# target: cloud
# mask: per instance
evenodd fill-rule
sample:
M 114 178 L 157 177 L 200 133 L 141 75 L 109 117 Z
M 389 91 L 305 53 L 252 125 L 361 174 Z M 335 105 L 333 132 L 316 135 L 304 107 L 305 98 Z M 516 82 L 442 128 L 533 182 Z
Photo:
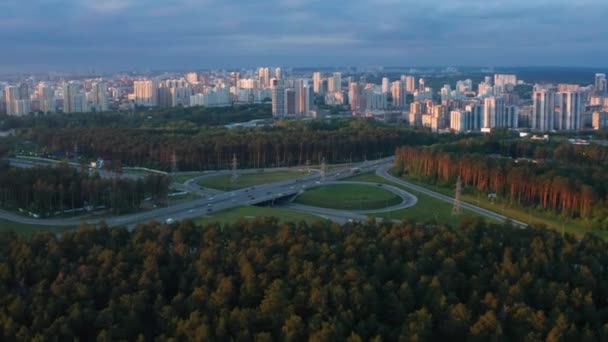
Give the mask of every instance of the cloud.
M 199 67 L 218 66 L 229 62 L 249 66 L 273 63 L 287 66 L 308 64 L 315 65 L 331 64 L 360 65 L 367 63 L 393 65 L 468 65 L 473 64 L 496 65 L 529 62 L 571 65 L 606 64 L 604 56 L 608 51 L 608 26 L 604 22 L 608 12 L 608 3 L 604 0 L 500 0 L 351 0 L 347 2 L 311 0 L 30 0 L 0 0 L 0 40 L 10 47 L 10 53 L 0 54 L 0 63 L 16 69 L 35 63 L 47 63 L 49 67 L 69 68 L 75 65 L 105 65 L 109 67 L 168 66 L 180 67 L 187 62 Z

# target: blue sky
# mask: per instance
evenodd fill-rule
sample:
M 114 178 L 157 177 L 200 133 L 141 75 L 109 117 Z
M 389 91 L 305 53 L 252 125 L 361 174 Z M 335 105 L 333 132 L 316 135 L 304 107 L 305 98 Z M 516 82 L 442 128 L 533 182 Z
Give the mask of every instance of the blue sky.
M 608 66 L 608 1 L 602 0 L 360 0 L 0 0 L 0 41 L 3 47 L 0 56 L 0 71 L 93 69 L 106 70 L 134 68 L 190 68 L 252 66 L 265 64 L 286 66 L 383 65 L 424 66 L 438 65 L 513 66 Z

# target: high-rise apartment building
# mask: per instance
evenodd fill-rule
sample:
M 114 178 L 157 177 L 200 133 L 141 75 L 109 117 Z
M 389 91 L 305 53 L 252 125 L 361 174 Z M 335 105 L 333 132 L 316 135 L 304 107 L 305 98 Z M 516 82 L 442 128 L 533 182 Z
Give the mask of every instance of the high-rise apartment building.
M 63 89 L 63 95 L 64 99 L 63 104 L 63 113 L 79 113 L 88 112 L 88 108 L 85 94 L 81 92 L 81 85 L 73 82 L 69 82 L 64 84 Z
M 333 92 L 340 91 L 341 89 L 341 85 L 342 81 L 341 74 L 340 72 L 334 72 L 332 77 L 329 79 L 328 86 L 328 92 Z
M 545 132 L 554 129 L 554 123 L 556 100 L 556 93 L 550 89 L 543 89 L 539 88 L 534 91 L 533 96 L 533 110 L 531 126 L 531 129 Z
M 314 72 L 313 75 L 313 90 L 315 94 L 323 94 L 322 89 L 322 76 L 320 72 Z
M 16 101 L 20 99 L 19 94 L 19 87 L 13 86 L 7 86 L 4 90 L 5 100 L 7 108 L 7 114 L 10 115 L 17 115 Z
M 493 96 L 484 99 L 484 103 L 483 120 L 482 128 L 487 129 L 498 127 L 507 127 L 505 117 L 505 100 L 501 97 L 497 97 Z
M 135 104 L 140 106 L 151 107 L 158 106 L 158 85 L 157 81 L 153 80 L 139 80 L 134 82 L 134 94 Z
M 93 109 L 97 112 L 103 112 L 108 111 L 108 104 L 107 87 L 105 82 L 101 81 L 96 81 L 98 82 L 93 82 L 91 89 L 92 105 Z
M 584 93 L 579 91 L 564 91 L 558 93 L 556 98 L 558 102 L 559 110 L 556 114 L 554 130 L 579 130 L 582 126 L 582 114 L 583 116 L 585 98 Z
M 37 91 L 40 109 L 44 113 L 55 112 L 56 108 L 55 107 L 55 102 L 54 91 L 50 86 L 42 82 L 38 84 Z
M 283 84 L 282 80 L 272 79 L 271 82 L 271 90 L 272 108 L 272 112 L 274 117 L 281 117 L 285 116 L 285 93 Z
M 416 80 L 414 76 L 407 75 L 403 75 L 401 78 L 402 82 L 404 82 L 405 86 L 405 91 L 412 93 L 416 90 Z
M 510 74 L 494 74 L 494 90 L 497 95 L 501 94 L 505 92 L 512 91 L 517 83 L 517 79 L 516 75 Z
M 592 125 L 593 129 L 597 130 L 602 129 L 608 127 L 608 112 L 604 112 L 596 111 L 592 113 Z
M 351 111 L 355 112 L 359 110 L 360 102 L 360 91 L 359 84 L 356 82 L 350 82 L 349 85 L 349 89 L 348 93 L 349 103 Z
M 608 92 L 608 82 L 605 73 L 596 73 L 595 78 L 595 89 L 600 92 L 604 93 Z
M 389 93 L 390 91 L 390 86 L 389 79 L 387 77 L 383 77 L 382 79 L 382 83 L 381 88 L 382 86 L 382 92 L 385 93 Z
M 406 106 L 406 92 L 403 81 L 398 80 L 400 81 L 394 81 L 392 84 L 391 90 L 392 94 L 392 103 L 393 107 L 397 108 L 401 108 Z

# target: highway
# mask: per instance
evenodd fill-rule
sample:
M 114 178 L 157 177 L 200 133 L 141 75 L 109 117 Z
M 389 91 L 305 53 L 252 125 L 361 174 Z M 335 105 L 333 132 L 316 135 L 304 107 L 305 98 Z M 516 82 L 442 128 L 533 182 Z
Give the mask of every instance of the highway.
M 103 221 L 110 226 L 124 226 L 133 227 L 137 224 L 154 220 L 163 222 L 170 219 L 176 221 L 210 215 L 225 210 L 242 206 L 266 203 L 281 204 L 281 200 L 295 196 L 299 193 L 314 187 L 331 184 L 353 175 L 352 168 L 359 168 L 361 173 L 372 172 L 389 181 L 448 203 L 453 203 L 453 198 L 424 188 L 390 175 L 388 171 L 392 165 L 394 158 L 390 157 L 378 160 L 360 163 L 326 173 L 324 179 L 318 171 L 298 178 L 226 192 L 199 187 L 196 183 L 203 178 L 232 174 L 231 170 L 212 171 L 189 180 L 179 187 L 183 190 L 203 195 L 203 198 L 156 209 L 119 216 L 114 216 L 103 219 L 38 219 L 21 216 L 14 213 L 0 210 L 0 218 L 26 224 L 52 226 L 76 226 L 82 223 L 98 224 Z M 400 188 L 384 184 L 383 188 L 396 194 L 403 198 L 402 203 L 396 206 L 375 210 L 348 211 L 306 206 L 292 203 L 282 204 L 283 207 L 316 215 L 340 223 L 366 220 L 368 216 L 407 208 L 415 205 L 418 200 L 415 196 Z M 485 209 L 463 202 L 461 207 L 482 216 L 499 221 L 505 221 L 506 217 Z M 12 166 L 31 167 L 37 163 L 19 160 L 11 161 Z M 238 174 L 248 174 L 260 172 L 259 169 L 238 170 Z M 361 182 L 342 182 L 340 184 L 349 183 L 379 186 L 375 183 Z M 289 170 L 285 168 L 264 170 L 268 172 Z M 527 224 L 517 221 L 512 222 L 525 228 Z M 106 172 L 104 177 L 114 177 L 113 172 Z
M 0 218 L 20 223 L 50 226 L 74 226 L 84 223 L 96 224 L 104 222 L 110 226 L 133 226 L 139 223 L 145 223 L 152 220 L 165 221 L 169 219 L 180 220 L 194 218 L 212 214 L 221 211 L 246 205 L 251 205 L 263 203 L 271 203 L 287 197 L 294 196 L 305 189 L 352 176 L 351 168 L 357 167 L 362 172 L 370 172 L 382 165 L 391 165 L 393 157 L 356 164 L 350 167 L 327 172 L 323 181 L 321 173 L 315 173 L 298 178 L 241 189 L 229 192 L 222 192 L 208 197 L 153 210 L 118 216 L 109 217 L 105 219 L 95 219 L 89 220 L 77 219 L 38 219 L 25 217 L 6 211 L 0 211 Z M 221 175 L 231 171 L 219 171 L 210 175 Z M 239 173 L 247 173 L 256 172 L 256 170 L 240 170 Z M 186 187 L 193 190 L 193 182 L 188 182 Z M 205 189 L 196 189 L 197 193 L 208 191 Z M 30 167 L 36 163 L 30 162 L 24 167 Z

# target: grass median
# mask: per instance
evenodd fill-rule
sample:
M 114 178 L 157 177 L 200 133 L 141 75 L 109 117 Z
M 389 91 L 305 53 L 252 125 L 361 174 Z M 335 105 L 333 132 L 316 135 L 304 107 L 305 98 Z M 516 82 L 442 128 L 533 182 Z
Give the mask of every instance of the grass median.
M 229 191 L 270 183 L 283 181 L 307 175 L 307 172 L 297 171 L 279 171 L 275 172 L 263 172 L 239 175 L 237 179 L 234 182 L 231 175 L 226 175 L 206 178 L 199 181 L 198 184 L 203 187 L 225 191 Z

